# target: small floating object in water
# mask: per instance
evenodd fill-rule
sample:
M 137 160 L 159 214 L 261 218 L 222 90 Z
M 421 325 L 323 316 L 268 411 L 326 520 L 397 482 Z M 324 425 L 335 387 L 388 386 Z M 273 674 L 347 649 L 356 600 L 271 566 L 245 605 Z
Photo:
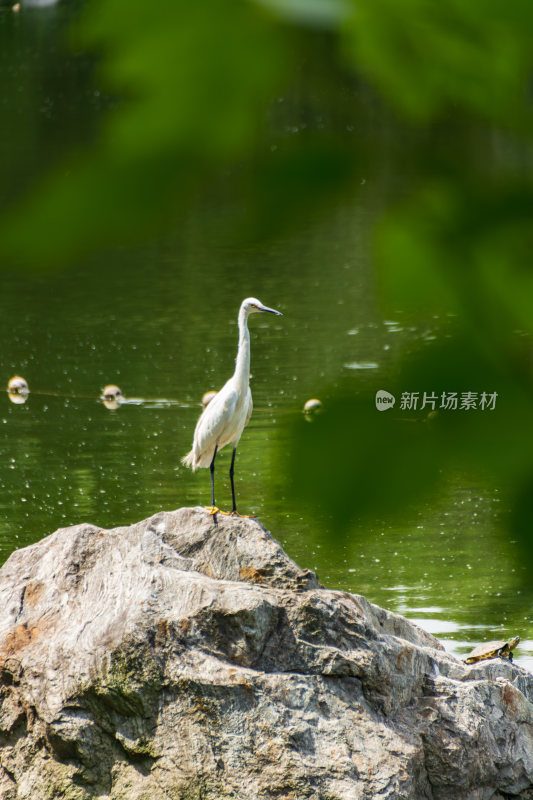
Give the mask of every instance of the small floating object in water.
M 202 397 L 202 401 L 201 401 L 204 408 L 206 408 L 209 403 L 213 400 L 217 393 L 217 392 L 212 390 L 204 393 Z
M 313 414 L 317 412 L 322 409 L 322 403 L 319 399 L 315 398 L 310 398 L 312 399 L 307 400 L 304 405 L 303 410 L 304 414 Z
M 17 13 L 19 12 L 21 8 L 21 4 L 18 2 L 12 6 L 12 12 Z
M 102 391 L 101 399 L 106 408 L 113 410 L 117 409 L 122 404 L 126 402 L 121 390 L 117 385 L 110 384 L 105 386 Z
M 27 381 L 23 378 L 19 376 L 14 376 L 9 380 L 7 389 L 9 400 L 15 404 L 21 404 L 25 403 L 29 394 L 29 387 Z
M 27 381 L 23 377 L 19 376 L 13 376 L 8 383 L 8 391 L 14 393 L 29 394 L 29 387 Z

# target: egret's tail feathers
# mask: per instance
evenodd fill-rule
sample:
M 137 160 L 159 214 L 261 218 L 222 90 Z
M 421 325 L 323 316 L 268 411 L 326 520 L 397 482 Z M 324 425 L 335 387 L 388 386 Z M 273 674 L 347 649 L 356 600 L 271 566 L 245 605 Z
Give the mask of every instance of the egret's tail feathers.
M 196 461 L 193 450 L 192 450 L 181 459 L 181 463 L 185 466 L 190 468 L 194 471 L 196 468 Z

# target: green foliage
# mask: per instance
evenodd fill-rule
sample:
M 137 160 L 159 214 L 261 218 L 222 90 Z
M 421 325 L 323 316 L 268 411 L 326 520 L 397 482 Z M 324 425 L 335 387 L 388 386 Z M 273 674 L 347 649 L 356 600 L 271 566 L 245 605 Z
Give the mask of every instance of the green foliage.
M 106 56 L 102 68 L 107 89 L 123 99 L 117 111 L 110 112 L 99 140 L 91 151 L 76 154 L 63 169 L 53 172 L 24 208 L 8 216 L 2 230 L 3 249 L 7 254 L 30 262 L 68 260 L 95 247 L 149 233 L 171 223 L 212 172 L 235 157 L 245 155 L 256 134 L 259 116 L 274 94 L 291 57 L 282 30 L 251 4 L 236 2 L 162 2 L 155 13 L 147 15 L 145 3 L 113 0 L 92 6 L 74 36 L 77 46 L 99 48 Z M 29 218 L 33 235 L 27 236 Z
M 452 474 L 477 474 L 493 485 L 504 487 L 511 498 L 523 476 L 533 472 L 531 453 L 523 444 L 533 438 L 533 426 L 529 391 L 523 384 L 521 371 L 484 358 L 469 336 L 459 336 L 438 345 L 422 349 L 406 361 L 397 378 L 385 387 L 377 382 L 361 393 L 353 386 L 344 385 L 345 396 L 332 398 L 324 412 L 311 425 L 301 422 L 296 426 L 294 452 L 299 454 L 292 459 L 292 487 L 300 500 L 329 508 L 339 528 L 347 529 L 356 520 L 377 514 L 381 517 L 396 515 L 436 489 Z M 442 409 L 442 394 L 472 392 L 477 394 L 477 409 Z M 394 408 L 383 411 L 376 410 L 375 393 L 383 387 L 397 398 Z M 530 533 L 519 528 L 527 511 L 527 503 L 522 499 L 518 519 L 513 525 L 526 546 Z M 401 409 L 401 397 L 404 392 L 418 394 L 417 409 Z M 479 408 L 479 400 L 483 392 L 497 394 L 494 409 Z M 436 398 L 424 406 L 424 394 Z
M 528 266 L 528 255 L 533 244 L 530 221 L 533 210 L 533 190 L 527 185 L 495 185 L 488 182 L 473 187 L 465 179 L 460 183 L 449 181 L 427 185 L 410 199 L 408 203 L 385 219 L 378 240 L 378 250 L 386 294 L 401 309 L 416 311 L 448 312 L 461 315 L 465 322 L 476 326 L 485 339 L 497 346 L 516 328 L 533 333 L 533 275 Z
M 358 69 L 362 69 L 400 111 L 416 119 L 427 120 L 449 109 L 478 113 L 488 118 L 505 122 L 530 120 L 531 111 L 528 101 L 530 72 L 533 63 L 532 38 L 533 8 L 522 0 L 512 0 L 504 5 L 494 0 L 474 0 L 466 4 L 458 0 L 407 0 L 401 4 L 391 0 L 357 0 L 351 19 L 345 24 L 346 52 Z
M 253 201 L 258 201 L 257 218 L 266 221 L 261 235 L 270 235 L 291 219 L 301 200 L 309 207 L 321 204 L 325 187 L 331 200 L 342 196 L 365 150 L 347 148 L 338 126 L 329 126 L 322 136 L 307 137 L 280 158 L 265 158 L 267 112 L 277 94 L 286 91 L 303 65 L 312 69 L 311 28 L 326 28 L 318 54 L 343 54 L 343 70 L 367 77 L 400 112 L 413 119 L 432 120 L 450 109 L 500 121 L 529 135 L 531 122 L 527 90 L 533 59 L 531 6 L 524 0 L 514 0 L 504 6 L 491 0 L 477 0 L 466 5 L 455 1 L 408 0 L 400 5 L 389 0 L 362 0 L 358 3 L 299 0 L 224 3 L 211 0 L 194 3 L 162 1 L 151 15 L 140 0 L 96 2 L 86 10 L 72 37 L 77 47 L 100 53 L 100 72 L 104 87 L 116 98 L 94 147 L 80 151 L 39 185 L 28 202 L 5 216 L 1 236 L 4 256 L 34 264 L 64 262 L 92 250 L 169 227 L 220 169 L 248 161 L 252 170 L 259 158 Z M 404 234 L 407 245 L 421 248 L 416 218 Z M 450 189 L 463 201 L 460 175 Z M 383 237 L 385 247 L 395 244 L 394 231 Z M 419 171 L 428 151 L 422 148 L 417 154 Z M 440 292 L 443 282 L 437 278 L 434 288 Z M 510 209 L 505 197 L 499 208 Z M 409 264 L 402 267 L 410 278 Z M 423 283 L 417 293 L 424 296 Z

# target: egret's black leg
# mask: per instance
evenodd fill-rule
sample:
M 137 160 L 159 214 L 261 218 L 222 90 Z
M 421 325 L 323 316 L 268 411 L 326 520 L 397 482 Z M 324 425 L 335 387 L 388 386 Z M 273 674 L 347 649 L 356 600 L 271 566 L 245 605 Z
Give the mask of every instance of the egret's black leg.
M 211 485 L 211 493 L 212 505 L 206 509 L 209 513 L 209 514 L 213 516 L 219 513 L 228 516 L 229 512 L 222 511 L 216 507 L 215 502 L 214 477 L 215 461 L 218 449 L 218 445 L 216 445 L 210 465 Z M 216 523 L 216 517 L 215 520 Z
M 216 508 L 215 503 L 214 475 L 215 463 L 215 459 L 217 454 L 218 446 L 219 445 L 215 445 L 215 448 L 212 460 L 210 466 L 211 486 L 211 490 L 212 508 Z
M 234 484 L 234 467 L 236 451 L 236 447 L 234 447 L 233 450 L 230 468 L 229 472 L 231 484 L 232 496 L 232 514 L 237 512 L 236 505 L 235 491 Z

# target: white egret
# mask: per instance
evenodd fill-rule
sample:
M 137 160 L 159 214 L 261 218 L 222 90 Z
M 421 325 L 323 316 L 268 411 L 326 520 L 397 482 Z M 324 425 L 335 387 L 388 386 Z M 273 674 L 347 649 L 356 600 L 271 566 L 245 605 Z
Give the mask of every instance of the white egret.
M 220 511 L 215 504 L 214 479 L 215 459 L 218 451 L 228 444 L 232 445 L 233 449 L 230 470 L 232 497 L 232 514 L 237 513 L 234 483 L 234 469 L 236 449 L 241 435 L 251 416 L 253 407 L 251 391 L 249 386 L 250 368 L 250 337 L 248 327 L 248 318 L 251 313 L 266 312 L 281 315 L 279 311 L 266 307 L 257 298 L 247 298 L 242 303 L 238 314 L 239 341 L 234 374 L 203 410 L 195 429 L 192 450 L 182 459 L 182 463 L 194 471 L 199 468 L 210 468 L 211 482 L 211 506 L 207 508 L 212 515 Z

